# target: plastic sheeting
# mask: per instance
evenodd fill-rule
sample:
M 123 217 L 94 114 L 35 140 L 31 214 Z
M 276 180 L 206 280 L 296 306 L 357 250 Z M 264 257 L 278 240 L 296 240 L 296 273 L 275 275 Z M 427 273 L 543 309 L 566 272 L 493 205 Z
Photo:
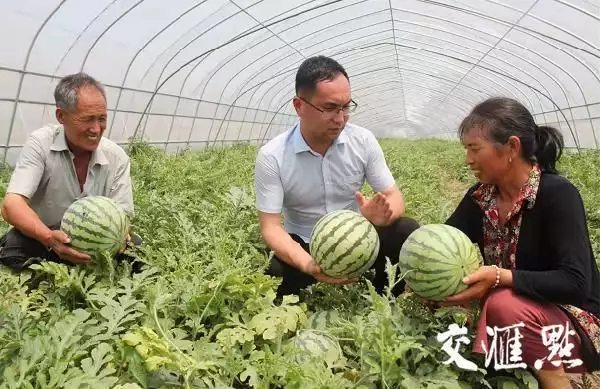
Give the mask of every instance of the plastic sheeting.
M 336 59 L 349 71 L 355 101 L 360 105 L 350 120 L 367 128 L 380 137 L 455 137 L 458 123 L 476 103 L 494 94 L 517 98 L 535 113 L 538 123 L 560 127 L 569 147 L 597 148 L 600 140 L 600 2 L 596 0 L 463 0 L 341 0 L 335 1 L 269 0 L 0 0 L 0 142 L 6 162 L 13 162 L 29 133 L 42 125 L 55 122 L 53 91 L 59 77 L 84 70 L 106 85 L 110 112 L 106 136 L 125 145 L 135 136 L 170 151 L 243 141 L 260 144 L 293 125 L 297 119 L 290 101 L 294 93 L 294 75 L 300 63 L 309 56 L 324 54 Z

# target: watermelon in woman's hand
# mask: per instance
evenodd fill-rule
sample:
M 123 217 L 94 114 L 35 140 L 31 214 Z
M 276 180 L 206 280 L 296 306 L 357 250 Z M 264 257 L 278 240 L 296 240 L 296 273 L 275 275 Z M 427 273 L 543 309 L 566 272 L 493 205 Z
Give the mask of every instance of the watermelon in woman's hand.
M 88 196 L 75 201 L 67 210 L 63 216 L 60 229 L 70 237 L 71 241 L 70 246 L 79 251 L 87 254 L 93 258 L 106 251 L 112 257 L 124 247 L 129 232 L 130 222 L 125 212 L 114 200 L 103 196 Z
M 399 257 L 399 267 L 408 287 L 417 295 L 429 300 L 439 301 L 464 290 L 469 286 L 462 282 L 464 277 L 476 271 L 481 265 L 481 254 L 479 250 L 464 233 L 455 227 L 443 224 L 430 224 L 421 227 L 413 232 L 407 239 L 403 245 Z

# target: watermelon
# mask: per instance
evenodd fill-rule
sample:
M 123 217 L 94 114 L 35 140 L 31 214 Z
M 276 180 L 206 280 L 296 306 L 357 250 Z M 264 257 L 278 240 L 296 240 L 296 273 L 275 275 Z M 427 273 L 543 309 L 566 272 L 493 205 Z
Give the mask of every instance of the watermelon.
M 338 362 L 344 357 L 340 346 L 336 339 L 335 339 L 323 332 L 311 330 L 299 330 L 291 340 L 291 345 L 300 351 L 295 358 L 298 363 L 304 363 L 308 360 L 314 360 L 325 361 L 328 366 L 332 366 Z
M 77 200 L 69 206 L 62 218 L 60 229 L 71 238 L 70 246 L 79 251 L 87 254 L 91 257 L 96 257 L 106 251 L 110 256 L 114 256 L 125 243 L 130 225 L 128 217 L 122 208 L 112 199 L 102 196 L 89 196 Z
M 337 310 L 323 310 L 321 311 L 317 311 L 310 315 L 307 322 L 307 326 L 312 329 L 321 330 L 325 330 L 329 326 L 336 323 L 339 319 L 339 314 Z
M 323 273 L 331 277 L 358 277 L 372 267 L 378 255 L 380 244 L 379 237 L 374 226 L 361 214 L 351 210 L 337 210 L 329 213 L 319 219 L 312 230 L 309 250 L 316 263 L 321 267 Z
M 443 224 L 427 224 L 412 232 L 404 243 L 400 251 L 398 265 L 409 288 L 417 295 L 429 300 L 438 301 L 465 290 L 468 286 L 461 281 L 464 277 L 476 271 L 480 267 L 482 260 L 480 251 L 462 231 L 452 226 Z

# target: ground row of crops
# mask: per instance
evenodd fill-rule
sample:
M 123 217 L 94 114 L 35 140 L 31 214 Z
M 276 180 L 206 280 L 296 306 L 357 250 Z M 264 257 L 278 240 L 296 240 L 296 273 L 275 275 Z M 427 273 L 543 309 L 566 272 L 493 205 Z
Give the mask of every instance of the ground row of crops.
M 137 217 L 134 228 L 145 240 L 144 245 L 132 253 L 146 263 L 145 271 L 131 275 L 128 263 L 82 269 L 48 263 L 17 276 L 0 269 L 0 388 L 419 388 L 537 388 L 537 383 L 527 371 L 505 372 L 495 377 L 486 376 L 484 370 L 469 372 L 441 363 L 448 358 L 435 337 L 451 323 L 465 324 L 465 314 L 453 309 L 429 310 L 408 294 L 397 299 L 375 294 L 365 280 L 345 288 L 318 284 L 297 297 L 274 301 L 278 280 L 263 275 L 269 254 L 261 240 L 254 207 L 253 168 L 256 147 L 244 146 L 171 156 L 141 144 L 134 149 L 132 169 Z M 422 223 L 444 222 L 474 179 L 464 165 L 464 153 L 460 144 L 437 141 L 383 141 L 384 152 L 406 198 L 409 215 Z M 600 257 L 600 152 L 566 156 L 560 168 L 580 189 L 586 204 L 595 252 Z M 311 360 L 290 346 L 297 331 L 308 327 L 327 334 L 339 342 L 341 355 L 334 353 Z M 483 359 L 463 348 L 462 355 L 483 367 Z M 7 172 L 2 175 L 2 188 L 6 188 Z

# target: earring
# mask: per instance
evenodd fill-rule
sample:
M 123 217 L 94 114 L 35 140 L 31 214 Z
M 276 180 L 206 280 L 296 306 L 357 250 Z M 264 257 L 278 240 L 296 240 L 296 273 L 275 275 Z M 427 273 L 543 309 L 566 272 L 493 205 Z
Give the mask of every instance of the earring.
M 512 163 L 512 157 L 509 157 L 509 163 Z

